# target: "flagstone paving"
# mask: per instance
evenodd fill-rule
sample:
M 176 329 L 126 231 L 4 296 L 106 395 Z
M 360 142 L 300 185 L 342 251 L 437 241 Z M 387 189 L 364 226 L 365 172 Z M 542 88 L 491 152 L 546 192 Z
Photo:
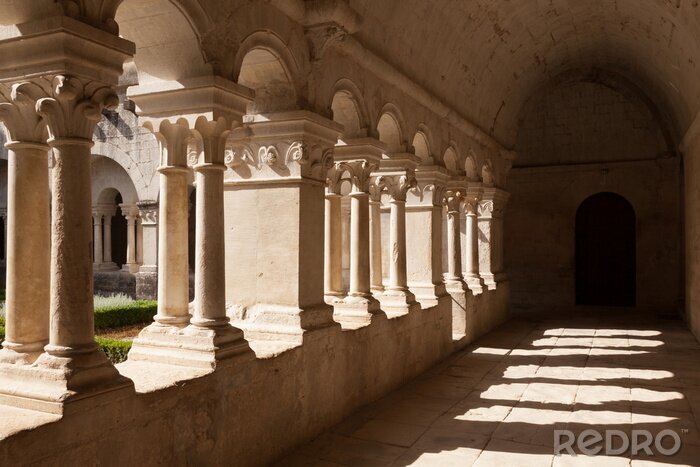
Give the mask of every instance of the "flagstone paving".
M 700 466 L 700 346 L 681 320 L 640 317 L 631 313 L 600 313 L 566 318 L 514 319 L 387 396 L 361 409 L 281 461 L 278 466 L 557 466 L 624 466 L 679 465 Z M 631 435 L 632 430 L 648 430 L 654 435 L 666 429 L 676 430 L 682 441 L 681 451 L 673 456 L 634 454 L 629 450 L 618 456 L 584 456 L 554 455 L 554 429 L 570 430 L 577 435 L 587 429 L 600 431 L 616 429 Z

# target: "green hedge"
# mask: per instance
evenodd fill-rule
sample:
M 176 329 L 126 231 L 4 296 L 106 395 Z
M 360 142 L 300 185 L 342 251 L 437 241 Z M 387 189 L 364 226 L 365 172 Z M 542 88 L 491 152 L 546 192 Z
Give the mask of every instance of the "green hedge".
M 0 316 L 0 344 L 5 338 L 5 322 L 4 318 L 1 318 Z
M 137 301 L 131 305 L 100 309 L 95 311 L 95 329 L 112 329 L 131 325 L 148 323 L 152 320 L 157 311 L 157 301 Z
M 104 352 L 112 363 L 115 364 L 125 361 L 127 358 L 128 353 L 132 345 L 131 341 L 120 340 L 97 337 L 94 340 L 99 344 L 99 348 Z

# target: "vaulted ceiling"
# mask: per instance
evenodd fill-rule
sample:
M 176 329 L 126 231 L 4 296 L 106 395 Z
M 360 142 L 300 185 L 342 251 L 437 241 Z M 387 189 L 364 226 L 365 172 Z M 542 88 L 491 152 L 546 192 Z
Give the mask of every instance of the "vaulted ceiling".
M 641 90 L 670 118 L 677 137 L 682 136 L 700 108 L 700 8 L 697 0 L 432 0 L 349 0 L 351 5 L 365 18 L 358 36 L 364 44 L 458 110 L 466 117 L 507 145 L 512 146 L 516 136 L 518 116 L 524 102 L 540 88 L 564 75 L 585 77 L 600 70 L 619 75 Z

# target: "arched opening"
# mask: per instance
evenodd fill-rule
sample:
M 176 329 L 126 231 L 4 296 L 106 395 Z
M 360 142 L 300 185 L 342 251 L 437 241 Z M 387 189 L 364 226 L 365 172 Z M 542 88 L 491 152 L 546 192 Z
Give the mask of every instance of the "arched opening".
M 579 207 L 576 214 L 575 243 L 576 305 L 609 306 L 634 306 L 636 302 L 636 219 L 634 209 L 625 198 L 615 193 L 603 192 L 587 198 Z
M 380 118 L 377 125 L 377 131 L 380 140 L 387 145 L 387 148 L 390 153 L 398 152 L 402 152 L 402 140 L 400 127 L 395 117 L 388 113 L 384 113 Z
M 355 138 L 363 136 L 360 114 L 355 100 L 349 92 L 345 91 L 340 91 L 335 94 L 331 105 L 333 116 L 333 120 L 343 125 L 344 128 L 343 137 L 345 139 Z
M 247 113 L 254 114 L 277 111 L 291 110 L 296 107 L 296 92 L 291 78 L 282 60 L 270 50 L 258 47 L 247 52 L 242 61 L 237 83 L 255 90 L 255 100 L 248 105 Z
M 459 166 L 458 156 L 454 148 L 450 147 L 445 152 L 443 158 L 444 163 L 446 168 L 453 174 L 457 174 L 460 173 Z
M 412 144 L 414 149 L 415 155 L 421 158 L 421 164 L 428 165 L 430 164 L 431 158 L 430 150 L 427 138 L 425 134 L 421 130 L 415 134 Z

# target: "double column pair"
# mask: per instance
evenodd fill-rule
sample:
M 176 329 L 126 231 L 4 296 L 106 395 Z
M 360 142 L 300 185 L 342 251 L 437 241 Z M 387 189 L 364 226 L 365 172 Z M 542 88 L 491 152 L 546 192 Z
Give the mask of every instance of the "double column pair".
M 416 303 L 407 285 L 406 262 L 406 240 L 405 215 L 406 191 L 416 184 L 411 170 L 395 170 L 384 173 L 378 168 L 384 146 L 364 140 L 357 140 L 335 148 L 335 166 L 329 171 L 326 201 L 326 232 L 325 281 L 326 299 L 336 307 L 336 315 L 340 320 L 354 318 L 361 320 L 380 313 L 379 309 L 389 312 L 405 313 Z M 342 288 L 341 185 L 348 181 L 352 187 L 349 196 L 351 200 L 350 259 L 350 277 L 348 294 Z M 385 287 L 382 281 L 381 234 L 381 195 L 385 191 L 391 196 L 389 284 Z M 357 154 L 363 154 L 364 158 L 358 158 Z
M 484 283 L 479 272 L 479 240 L 478 211 L 481 194 L 480 188 L 473 188 L 448 186 L 445 195 L 445 202 L 447 210 L 447 222 L 448 270 L 445 279 L 447 289 L 451 291 L 462 288 L 465 283 L 474 294 L 482 293 Z M 465 267 L 463 273 L 462 269 L 461 230 L 460 225 L 462 206 L 466 217 Z M 462 181 L 456 181 L 460 183 L 467 183 Z
M 158 273 L 158 310 L 153 324 L 144 329 L 135 340 L 129 358 L 133 360 L 143 360 L 197 367 L 215 367 L 220 360 L 249 350 L 242 331 L 230 325 L 226 312 L 225 289 L 224 218 L 223 179 L 226 168 L 224 164 L 224 147 L 232 122 L 222 117 L 213 120 L 200 115 L 192 127 L 183 119 L 174 122 L 167 120 L 146 124 L 155 134 L 160 146 L 163 165 L 158 169 L 160 178 Z M 189 302 L 188 226 L 188 162 L 195 174 L 196 189 L 195 302 L 191 316 Z
M 78 394 L 105 394 L 132 384 L 121 376 L 98 348 L 94 338 L 92 259 L 91 157 L 92 135 L 102 109 L 116 107 L 118 98 L 107 84 L 70 75 L 53 75 L 15 84 L 5 90 L 5 103 L 0 105 L 0 115 L 8 131 L 8 250 L 6 300 L 6 337 L 0 357 L 0 399 L 11 393 L 10 401 L 23 400 L 22 406 L 58 412 Z M 48 157 L 52 158 L 52 212 L 49 216 Z M 40 399 L 35 396 L 38 380 L 45 389 Z

